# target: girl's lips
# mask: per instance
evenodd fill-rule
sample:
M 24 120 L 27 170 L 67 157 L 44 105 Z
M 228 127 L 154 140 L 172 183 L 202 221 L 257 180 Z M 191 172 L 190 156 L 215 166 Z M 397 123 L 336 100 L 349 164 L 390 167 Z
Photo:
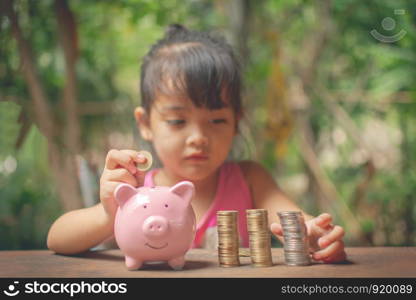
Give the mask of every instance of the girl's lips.
M 187 156 L 186 159 L 187 160 L 195 160 L 200 161 L 209 159 L 208 158 L 208 156 L 204 155 L 189 155 L 191 156 Z

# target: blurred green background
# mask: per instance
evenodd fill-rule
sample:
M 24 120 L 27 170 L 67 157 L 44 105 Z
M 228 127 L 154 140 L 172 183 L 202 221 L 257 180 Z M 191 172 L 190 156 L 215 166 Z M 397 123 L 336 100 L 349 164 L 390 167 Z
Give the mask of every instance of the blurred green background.
M 216 1 L 194 0 L 173 1 L 129 0 L 112 1 L 50 0 L 0 0 L 0 249 L 46 249 L 46 234 L 52 222 L 65 211 L 92 205 L 98 201 L 98 184 L 107 151 L 113 148 L 139 149 L 148 147 L 139 138 L 132 111 L 140 102 L 138 86 L 141 59 L 152 44 L 161 37 L 167 24 L 180 23 L 192 29 L 212 31 L 224 35 L 236 50 L 243 64 L 245 88 L 246 117 L 241 126 L 241 137 L 233 154 L 235 158 L 249 158 L 260 162 L 271 171 L 282 189 L 309 213 L 330 212 L 346 230 L 346 245 L 416 245 L 416 92 L 416 5 L 415 1 L 307 0 Z

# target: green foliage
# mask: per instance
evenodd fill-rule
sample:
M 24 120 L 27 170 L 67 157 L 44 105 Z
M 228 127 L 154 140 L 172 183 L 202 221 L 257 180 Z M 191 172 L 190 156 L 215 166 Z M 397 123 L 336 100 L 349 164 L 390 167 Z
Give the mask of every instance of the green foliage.
M 14 103 L 10 102 L 0 102 L 0 155 L 0 160 L 5 159 L 7 154 L 13 152 L 14 148 L 18 135 L 20 127 L 18 123 L 18 119 L 20 111 L 20 107 Z
M 318 158 L 325 173 L 336 188 L 339 197 L 336 209 L 346 202 L 353 215 L 358 217 L 363 233 L 376 245 L 416 245 L 416 198 L 413 191 L 416 185 L 416 94 L 414 87 L 416 75 L 416 28 L 415 24 L 416 6 L 412 1 L 387 1 L 333 0 L 330 9 L 329 37 L 324 41 L 314 68 L 310 86 L 305 87 L 311 106 L 308 113 Z M 81 111 L 95 103 L 97 108 L 110 107 L 102 112 L 80 114 L 82 154 L 86 158 L 104 156 L 112 133 L 137 136 L 132 111 L 140 103 L 138 86 L 141 60 L 152 44 L 162 36 L 166 26 L 172 23 L 182 23 L 191 28 L 203 30 L 214 30 L 229 36 L 231 23 L 225 2 L 219 1 L 124 0 L 120 1 L 68 1 L 76 19 L 78 58 L 76 66 L 78 103 Z M 33 110 L 27 85 L 22 74 L 22 67 L 15 39 L 10 32 L 10 23 L 4 15 L 0 16 L 0 249 L 21 249 L 44 248 L 48 227 L 61 212 L 49 164 L 47 142 L 33 124 L 20 149 L 15 148 L 22 126 L 17 120 L 22 112 L 33 122 Z M 249 31 L 247 40 L 250 56 L 244 63 L 245 95 L 253 137 L 248 141 L 258 148 L 257 156 L 263 165 L 273 173 L 279 183 L 290 182 L 294 177 L 307 178 L 305 185 L 294 197 L 310 213 L 319 213 L 316 196 L 311 189 L 311 175 L 301 154 L 297 127 L 288 139 L 284 158 L 276 156 L 276 141 L 265 139 L 264 128 L 270 113 L 265 106 L 275 50 L 280 49 L 281 67 L 287 81 L 301 78 L 300 70 L 310 57 L 305 45 L 316 38 L 322 29 L 321 7 L 313 1 L 299 0 L 266 1 L 250 1 Z M 32 48 L 35 64 L 53 110 L 62 115 L 62 89 L 65 84 L 65 66 L 62 48 L 59 43 L 56 18 L 52 0 L 40 1 L 21 0 L 15 1 L 22 31 Z M 374 150 L 376 170 L 359 205 L 355 204 L 357 187 L 366 178 L 365 159 L 360 159 L 359 146 L 328 107 L 321 89 L 329 93 L 332 100 L 345 111 L 369 146 L 382 145 Z M 405 37 L 394 43 L 388 44 L 375 40 L 370 33 L 373 28 L 385 35 L 391 35 L 402 29 L 406 31 Z M 395 32 L 389 32 L 382 27 L 381 22 L 386 16 L 396 20 Z M 92 162 L 98 177 L 101 164 Z M 396 9 L 405 9 L 405 15 L 394 15 Z M 336 220 L 346 226 L 348 236 L 349 220 Z M 277 40 L 269 39 L 269 32 L 277 33 Z M 336 158 L 325 160 L 327 152 Z M 361 243 L 351 236 L 351 243 Z M 285 190 L 286 184 L 279 184 Z
M 1 239 L 0 246 L 0 250 L 13 249 L 41 249 L 46 247 L 46 234 L 53 220 L 57 217 L 60 212 L 59 206 L 54 192 L 50 174 L 47 165 L 47 155 L 46 142 L 40 133 L 33 126 L 24 144 L 18 152 L 8 152 L 8 157 L 2 161 L 2 169 L 0 173 L 0 193 L 1 197 L 0 206 L 0 233 Z

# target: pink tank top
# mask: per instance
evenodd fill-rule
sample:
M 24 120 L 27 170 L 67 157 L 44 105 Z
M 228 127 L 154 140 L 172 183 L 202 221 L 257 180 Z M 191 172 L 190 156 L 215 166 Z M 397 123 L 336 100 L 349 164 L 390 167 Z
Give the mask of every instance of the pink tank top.
M 205 232 L 208 228 L 217 226 L 216 213 L 220 210 L 238 210 L 238 228 L 240 236 L 240 242 L 243 247 L 248 247 L 248 236 L 246 218 L 246 209 L 252 209 L 253 205 L 250 191 L 240 167 L 236 162 L 225 162 L 220 168 L 219 180 L 215 197 L 210 207 L 206 213 L 201 219 L 197 225 L 193 247 L 200 247 Z M 144 182 L 144 186 L 154 186 L 153 175 L 161 169 L 154 169 L 146 173 Z

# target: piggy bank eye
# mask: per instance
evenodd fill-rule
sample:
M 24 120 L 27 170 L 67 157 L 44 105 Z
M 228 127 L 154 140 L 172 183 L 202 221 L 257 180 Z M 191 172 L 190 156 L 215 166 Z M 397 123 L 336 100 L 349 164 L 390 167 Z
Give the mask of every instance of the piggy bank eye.
M 168 204 L 165 204 L 165 208 L 168 208 Z
M 145 208 L 146 210 L 147 206 L 146 204 L 142 206 L 144 207 L 142 208 Z

